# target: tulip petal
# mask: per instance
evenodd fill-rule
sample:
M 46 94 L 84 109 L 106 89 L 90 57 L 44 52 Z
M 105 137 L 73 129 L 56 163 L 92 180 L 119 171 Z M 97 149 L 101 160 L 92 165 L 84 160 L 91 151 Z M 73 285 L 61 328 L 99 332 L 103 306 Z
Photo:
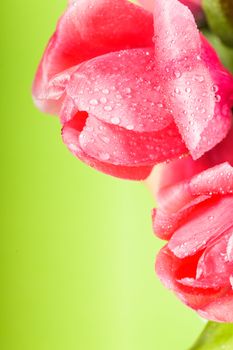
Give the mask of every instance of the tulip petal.
M 177 159 L 172 162 L 163 165 L 161 171 L 160 190 L 171 187 L 183 181 L 190 180 L 194 175 L 198 174 L 203 171 L 210 166 L 212 166 L 211 162 L 208 158 L 204 156 L 198 160 L 194 161 L 191 156 L 181 158 Z
M 184 67 L 180 73 L 187 69 L 187 64 L 184 63 L 186 62 L 190 63 L 199 61 L 196 56 L 200 54 L 202 45 L 199 32 L 198 30 L 193 16 L 187 7 L 183 6 L 178 0 L 165 0 L 161 1 L 157 1 L 154 10 L 154 38 L 156 57 L 161 68 L 170 68 L 165 65 L 171 63 L 178 65 L 182 61 Z
M 165 0 L 160 2 L 156 3 L 154 16 L 155 28 L 155 49 L 157 64 L 161 72 L 164 71 L 164 79 L 163 88 L 170 97 L 170 108 L 173 112 L 173 116 L 185 143 L 191 154 L 194 159 L 198 158 L 217 144 L 225 137 L 230 127 L 229 107 L 227 111 L 227 116 L 219 115 L 218 96 L 216 100 L 215 84 L 209 63 L 206 59 L 217 55 L 212 54 L 213 49 L 206 42 L 199 33 L 192 15 L 190 11 L 178 1 L 170 0 Z M 220 66 L 219 59 L 217 64 Z M 229 74 L 224 71 L 225 75 Z M 216 69 L 216 61 L 214 64 Z
M 152 169 L 152 166 L 139 166 L 141 167 L 133 166 L 124 166 L 116 165 L 104 162 L 93 158 L 84 152 L 80 146 L 79 139 L 81 131 L 83 127 L 86 122 L 87 114 L 84 112 L 79 112 L 77 117 L 66 123 L 63 128 L 62 134 L 64 142 L 72 153 L 81 160 L 90 166 L 104 173 L 114 176 L 127 179 L 136 180 L 141 180 L 146 178 L 150 173 Z M 105 141 L 109 140 L 106 137 Z M 102 154 L 102 159 L 104 156 Z
M 177 208 L 175 212 L 164 211 L 164 208 L 155 210 L 152 214 L 153 226 L 154 231 L 157 236 L 162 239 L 169 240 L 173 234 L 175 230 L 177 230 L 192 211 L 199 207 L 197 206 L 207 200 L 211 196 L 205 195 L 194 197 L 187 201 L 186 205 L 179 209 Z M 181 199 L 177 196 L 177 203 Z
M 195 176 L 190 182 L 190 187 L 192 194 L 196 196 L 202 194 L 228 194 L 233 193 L 233 167 L 226 163 L 218 165 L 207 170 Z
M 216 238 L 220 235 L 225 232 L 233 226 L 231 220 L 233 208 L 233 197 L 229 195 L 220 199 L 216 198 L 210 199 L 204 202 L 202 205 L 192 212 L 187 221 L 175 231 L 168 244 L 169 249 L 178 257 L 181 258 L 195 254 L 202 249 L 206 247 L 207 243 Z
M 105 163 L 105 173 L 110 173 L 111 175 L 120 176 L 116 166 L 128 168 L 132 170 L 128 175 L 123 177 L 137 179 L 141 179 L 147 177 L 152 169 L 154 162 L 159 162 L 171 157 L 177 157 L 176 153 L 171 149 L 170 144 L 174 144 L 176 152 L 180 153 L 180 137 L 174 124 L 161 132 L 147 133 L 136 133 L 132 131 L 124 129 L 116 125 L 111 125 L 103 122 L 91 115 L 89 115 L 85 112 L 80 113 L 78 112 L 71 120 L 64 124 L 63 131 L 63 137 L 64 141 L 73 152 L 77 148 L 76 154 L 81 160 L 85 161 L 84 157 L 94 160 L 93 167 L 98 163 Z M 137 166 L 142 166 L 143 175 L 141 176 Z M 83 113 L 85 113 L 86 117 L 84 123 L 82 120 Z M 99 170 L 99 165 L 95 167 Z M 109 166 L 109 171 L 107 170 Z
M 33 93 L 36 104 L 43 110 L 49 112 L 57 112 L 59 109 L 59 101 L 55 105 L 53 101 L 45 100 L 43 98 L 45 88 L 52 77 L 57 74 L 67 69 L 84 61 L 106 53 L 123 49 L 152 46 L 153 20 L 152 15 L 140 7 L 125 0 L 78 0 L 80 1 L 70 2 L 69 7 L 59 21 L 55 33 L 52 37 L 48 45 L 37 72 L 33 88 Z
M 216 322 L 220 322 L 231 323 L 233 320 L 233 294 L 231 290 L 226 296 L 209 303 L 201 309 L 197 310 L 200 316 Z
M 201 1 L 203 0 L 180 0 L 180 1 L 183 5 L 188 6 L 196 18 L 196 19 L 200 20 L 203 19 L 203 12 L 201 8 Z M 144 8 L 152 13 L 154 12 L 155 2 L 155 0 L 139 0 L 139 2 Z M 157 3 L 156 4 L 157 6 Z
M 136 132 L 124 129 L 116 125 L 111 125 L 104 123 L 93 116 L 90 115 L 84 128 L 80 136 L 80 144 L 83 150 L 91 156 L 98 159 L 103 152 L 108 153 L 108 158 L 107 162 L 114 164 L 125 165 L 129 165 L 133 164 L 138 165 L 151 165 L 170 159 L 179 155 L 182 150 L 180 146 L 180 138 L 177 130 L 174 124 L 163 130 L 163 131 L 151 133 L 136 133 Z M 105 141 L 99 136 L 104 134 L 109 138 L 109 142 L 107 146 Z M 171 150 L 171 144 L 173 144 L 173 148 Z
M 184 259 L 179 259 L 171 252 L 167 246 L 161 249 L 157 257 L 156 262 L 156 272 L 159 278 L 166 288 L 170 289 L 177 294 L 177 295 L 182 301 L 184 303 L 194 309 L 199 309 L 205 306 L 213 301 L 218 297 L 222 295 L 221 289 L 217 288 L 199 288 L 195 288 L 191 286 L 186 286 L 179 282 L 182 278 L 184 279 L 193 281 L 195 276 L 196 268 L 198 257 L 194 256 L 188 257 Z
M 228 232 L 223 235 L 211 244 L 209 244 L 200 258 L 198 262 L 196 279 L 198 282 L 207 284 L 209 287 L 213 286 L 218 287 L 229 286 L 230 278 L 233 268 L 233 263 L 228 259 L 227 252 L 228 241 L 232 235 L 232 227 Z
M 127 129 L 142 132 L 148 132 L 162 130 L 174 121 L 170 111 L 166 106 L 165 102 L 166 98 L 166 93 L 162 94 L 160 90 L 160 81 L 161 77 L 157 73 L 154 60 L 154 51 L 152 47 L 147 49 L 135 49 L 106 54 L 89 61 L 82 65 L 77 67 L 77 71 L 73 73 L 68 86 L 66 92 L 75 102 L 79 110 L 85 110 L 94 115 L 99 119 L 110 124 L 115 124 Z M 62 122 L 67 121 L 62 118 Z

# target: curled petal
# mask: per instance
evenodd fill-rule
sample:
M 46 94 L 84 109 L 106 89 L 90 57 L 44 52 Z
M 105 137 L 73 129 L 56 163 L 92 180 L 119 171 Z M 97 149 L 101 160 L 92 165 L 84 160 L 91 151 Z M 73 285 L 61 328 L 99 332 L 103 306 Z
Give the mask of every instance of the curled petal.
M 197 197 L 189 197 L 189 199 L 187 194 L 186 200 L 187 199 L 186 203 L 183 202 L 184 198 L 180 202 L 180 197 L 176 195 L 176 205 L 179 203 L 184 205 L 179 207 L 175 206 L 176 210 L 174 212 L 174 206 L 171 212 L 163 209 L 165 208 L 155 210 L 152 214 L 153 226 L 154 231 L 156 235 L 162 239 L 167 240 L 171 238 L 173 234 L 182 224 L 189 215 L 193 211 L 211 196 L 205 195 L 201 195 Z M 175 196 L 171 199 L 175 200 Z M 170 202 L 171 206 L 173 202 Z
M 201 309 L 197 310 L 200 316 L 207 319 L 217 322 L 231 323 L 233 319 L 233 294 L 230 290 L 226 296 L 209 303 Z
M 217 144 L 225 137 L 230 127 L 230 101 L 226 106 L 224 116 L 218 104 L 220 96 L 216 95 L 216 91 L 215 87 L 220 81 L 220 76 L 224 78 L 227 82 L 225 85 L 233 87 L 233 82 L 229 74 L 223 68 L 214 51 L 202 36 L 200 36 L 191 12 L 178 1 L 169 0 L 166 0 L 156 3 L 154 16 L 155 30 L 155 49 L 157 64 L 161 73 L 163 70 L 165 78 L 163 84 L 164 88 L 167 92 L 169 97 L 169 105 L 176 123 L 190 153 L 194 159 L 198 158 Z M 221 68 L 218 76 L 214 72 L 217 67 Z M 227 100 L 227 95 L 224 88 L 223 91 Z M 216 123 L 217 122 L 218 130 L 216 130 Z
M 152 45 L 153 27 L 153 19 L 150 13 L 139 7 L 125 0 L 81 0 L 77 1 L 70 1 L 66 11 L 58 23 L 56 30 L 49 43 L 39 66 L 33 88 L 33 93 L 36 104 L 44 111 L 55 113 L 59 110 L 59 100 L 54 106 L 54 101 L 47 100 L 43 98 L 44 90 L 52 77 L 61 72 L 94 57 L 110 52 L 128 48 L 141 47 L 146 47 Z
M 227 172 L 231 175 L 233 162 L 233 128 L 232 126 L 226 138 L 220 143 L 198 160 L 194 161 L 190 156 L 175 160 L 167 164 L 161 165 L 158 172 L 156 166 L 149 179 L 150 183 L 150 187 L 154 193 L 157 201 L 159 200 L 159 207 L 163 207 L 165 202 L 168 200 L 173 191 L 178 191 L 173 189 L 173 185 L 178 185 L 178 188 L 181 189 L 180 182 L 189 180 L 194 177 L 191 182 L 193 184 L 191 193 L 196 196 L 202 193 L 213 192 L 218 192 L 217 185 L 221 191 L 221 186 L 219 182 L 215 182 L 215 176 L 218 178 L 223 175 L 223 183 L 227 180 L 228 186 L 231 185 L 230 178 L 224 180 Z M 194 176 L 200 174 L 200 179 L 202 176 L 202 172 L 212 167 L 214 168 L 210 170 L 210 174 L 213 174 L 212 179 L 208 178 L 211 182 L 209 183 L 215 183 L 214 188 L 210 187 L 208 191 L 204 190 L 205 186 L 207 186 L 206 181 L 202 183 Z M 231 192 L 230 187 L 227 191 Z M 219 165 L 219 167 L 215 167 L 213 166 Z M 216 171 L 216 175 L 212 173 Z M 195 185 L 197 189 L 194 189 Z M 222 171 L 223 169 L 223 173 L 221 176 Z M 166 191 L 163 189 L 167 188 Z M 208 175 L 207 171 L 206 175 Z
M 72 144 L 77 146 L 77 150 L 76 154 L 80 159 L 85 161 L 84 155 L 89 158 L 98 162 L 93 164 L 93 168 L 99 162 L 105 164 L 105 172 L 119 177 L 117 166 L 129 167 L 132 171 L 126 177 L 130 179 L 142 179 L 148 176 L 152 168 L 154 163 L 163 161 L 168 158 L 177 156 L 176 152 L 180 153 L 184 144 L 180 144 L 180 138 L 175 125 L 173 124 L 161 131 L 148 133 L 139 133 L 119 127 L 119 126 L 106 123 L 96 118 L 95 116 L 86 114 L 85 124 L 81 125 L 79 119 L 81 114 L 77 113 L 73 119 L 64 124 L 63 131 L 63 139 L 70 149 L 75 146 L 69 146 Z M 140 165 L 143 168 L 141 172 L 137 169 Z M 174 149 L 171 149 L 170 144 L 174 144 Z M 145 167 L 146 171 L 142 172 Z M 132 175 L 134 169 L 135 174 Z
M 213 302 L 218 297 L 223 296 L 223 291 L 219 288 L 207 288 L 204 286 L 195 287 L 190 284 L 185 285 L 181 282 L 184 278 L 187 280 L 194 281 L 196 272 L 196 267 L 198 260 L 197 256 L 188 257 L 184 259 L 179 259 L 171 252 L 166 245 L 159 253 L 156 260 L 156 271 L 158 276 L 164 285 L 169 289 L 176 293 L 176 294 L 182 301 L 182 302 L 196 310 L 199 310 L 203 308 L 209 303 Z
M 166 69 L 166 65 L 172 62 L 177 64 L 181 61 L 186 67 L 188 66 L 184 64 L 187 59 L 190 64 L 194 58 L 195 61 L 196 56 L 200 54 L 201 50 L 201 45 L 200 35 L 195 22 L 194 18 L 188 8 L 176 0 L 164 0 L 162 1 L 157 1 L 154 10 L 154 38 L 156 57 L 160 66 Z
M 231 195 L 222 197 L 221 199 L 215 198 L 206 201 L 194 211 L 190 215 L 187 222 L 183 223 L 183 225 L 175 231 L 168 244 L 169 248 L 177 257 L 182 258 L 195 254 L 202 249 L 204 249 L 208 243 L 216 238 L 231 228 L 232 224 L 231 218 L 233 207 L 233 199 Z
M 64 142 L 72 153 L 81 160 L 90 166 L 104 173 L 117 177 L 135 180 L 140 180 L 146 178 L 150 173 L 152 169 L 152 166 L 123 166 L 106 163 L 103 159 L 103 161 L 93 158 L 89 155 L 84 152 L 80 145 L 79 140 L 80 134 L 83 128 L 86 121 L 87 116 L 85 112 L 79 112 L 77 117 L 66 123 L 63 128 L 62 135 Z M 106 158 L 106 155 L 102 154 L 102 158 Z M 109 140 L 106 138 L 106 143 Z
M 195 176 L 190 182 L 190 189 L 193 195 L 196 196 L 202 194 L 212 195 L 215 194 L 223 194 L 221 195 L 233 193 L 233 170 L 232 166 L 228 163 L 223 163 L 218 165 L 203 172 Z
M 73 73 L 66 91 L 67 94 L 73 98 L 79 110 L 85 110 L 95 115 L 97 118 L 110 124 L 115 124 L 127 129 L 142 132 L 157 131 L 163 129 L 173 122 L 173 118 L 169 109 L 165 104 L 166 94 L 161 93 L 160 86 L 160 81 L 161 77 L 157 73 L 154 60 L 154 51 L 151 47 L 147 49 L 135 49 L 117 52 L 104 55 L 89 61 L 77 68 L 77 71 Z M 62 121 L 65 121 L 63 117 Z
M 233 263 L 228 258 L 227 253 L 227 249 L 229 240 L 232 235 L 232 228 L 227 232 L 226 232 L 216 240 L 209 244 L 203 253 L 198 262 L 196 275 L 196 279 L 200 284 L 204 283 L 206 285 L 210 287 L 220 287 L 229 286 L 230 282 L 230 278 L 232 273 Z

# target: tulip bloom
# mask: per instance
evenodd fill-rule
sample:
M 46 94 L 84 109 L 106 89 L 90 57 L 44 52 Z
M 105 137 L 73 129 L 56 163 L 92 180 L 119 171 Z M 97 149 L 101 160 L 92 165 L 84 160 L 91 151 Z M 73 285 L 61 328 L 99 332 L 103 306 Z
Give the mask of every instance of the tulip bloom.
M 160 189 L 158 193 L 158 209 L 153 212 L 154 231 L 159 237 L 168 241 L 167 245 L 161 250 L 157 258 L 156 269 L 159 277 L 166 287 L 172 290 L 184 303 L 198 312 L 202 317 L 219 322 L 233 322 L 233 223 L 232 219 L 233 207 L 233 129 L 229 136 L 218 146 L 195 163 L 190 157 L 182 160 L 177 161 L 170 165 L 164 167 L 162 174 L 164 180 L 160 184 Z
M 64 142 L 73 154 L 89 165 L 108 174 L 123 178 L 141 180 L 147 177 L 155 164 L 176 158 L 189 153 L 195 159 L 200 157 L 223 139 L 230 128 L 232 77 L 223 67 L 214 51 L 199 32 L 192 14 L 187 7 L 176 0 L 166 0 L 156 1 L 153 14 L 139 6 L 124 0 L 80 0 L 71 2 L 58 23 L 56 30 L 47 47 L 38 69 L 33 88 L 33 95 L 36 104 L 42 111 L 59 115 L 62 126 L 62 134 Z

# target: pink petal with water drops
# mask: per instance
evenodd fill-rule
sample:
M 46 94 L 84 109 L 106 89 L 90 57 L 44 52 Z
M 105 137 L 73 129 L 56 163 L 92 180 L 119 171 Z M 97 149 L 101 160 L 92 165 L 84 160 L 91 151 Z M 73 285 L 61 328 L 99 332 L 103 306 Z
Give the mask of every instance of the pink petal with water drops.
M 177 73 L 173 71 L 175 77 L 180 78 L 182 73 L 187 71 L 188 65 L 197 61 L 201 62 L 201 60 L 196 60 L 196 56 L 200 54 L 202 45 L 199 32 L 194 19 L 190 11 L 177 0 L 165 0 L 161 1 L 157 1 L 154 10 L 154 39 L 156 59 L 160 69 L 164 69 L 165 72 L 169 73 L 169 68 L 178 68 L 183 69 Z M 166 66 L 172 64 L 172 66 Z
M 105 163 L 104 172 L 120 177 L 121 171 L 116 167 L 126 167 L 124 171 L 124 178 L 141 180 L 148 176 L 154 164 L 177 156 L 185 151 L 185 147 L 174 123 L 162 130 L 155 132 L 137 132 L 123 128 L 118 126 L 119 120 L 116 116 L 112 124 L 104 122 L 97 118 L 93 115 L 86 112 L 79 113 L 71 97 L 67 97 L 64 104 L 63 112 L 70 120 L 65 123 L 63 129 L 63 139 L 69 149 L 77 148 L 75 155 L 84 161 L 91 159 L 93 166 L 100 170 L 100 162 L 102 168 Z M 86 117 L 84 123 L 80 124 L 78 120 L 85 113 Z M 128 175 L 126 175 L 126 169 L 130 169 Z
M 180 182 L 191 179 L 194 175 L 198 174 L 207 168 L 213 165 L 207 157 L 203 157 L 198 160 L 194 161 L 190 155 L 181 159 L 177 159 L 173 161 L 166 164 L 163 164 L 161 170 L 160 175 L 159 190 L 162 190 L 164 188 L 168 188 L 179 183 Z
M 233 295 L 232 291 L 229 291 L 227 295 L 225 297 L 217 298 L 213 302 L 209 303 L 206 305 L 201 309 L 197 310 L 200 316 L 216 322 L 231 323 L 233 322 Z
M 233 170 L 232 166 L 228 163 L 223 163 L 207 170 L 195 176 L 190 182 L 190 189 L 193 196 L 196 196 L 202 194 L 212 195 L 221 194 L 221 195 L 233 193 Z
M 225 286 L 229 288 L 230 277 L 232 273 L 233 265 L 232 261 L 229 260 L 227 254 L 227 248 L 229 240 L 232 235 L 233 228 L 226 232 L 220 236 L 217 240 L 215 240 L 210 244 L 208 246 L 203 253 L 198 262 L 195 282 L 202 283 L 211 288 L 212 287 L 216 288 Z M 194 286 L 196 285 L 194 281 Z
M 160 238 L 165 240 L 169 240 L 177 229 L 181 226 L 188 217 L 192 211 L 193 211 L 211 196 L 205 195 L 201 195 L 197 197 L 186 196 L 187 200 L 185 204 L 177 194 L 180 192 L 177 192 L 175 197 L 169 199 L 170 205 L 174 204 L 173 200 L 176 200 L 176 204 L 173 208 L 173 211 L 168 211 L 166 207 L 159 207 L 159 209 L 155 209 L 152 213 L 153 228 L 156 235 Z M 181 192 L 183 197 L 184 200 L 184 192 Z M 177 206 L 178 202 L 181 205 Z
M 153 27 L 153 20 L 152 15 L 141 8 L 125 0 L 81 0 L 77 1 L 70 1 L 67 9 L 59 21 L 56 30 L 49 43 L 42 59 L 34 82 L 33 91 L 34 98 L 36 103 L 42 110 L 53 113 L 59 111 L 59 100 L 56 101 L 44 99 L 44 90 L 52 77 L 57 74 L 63 71 L 81 63 L 84 61 L 108 52 L 137 47 L 146 47 L 152 45 Z
M 200 174 L 200 178 L 202 176 L 201 172 L 216 165 L 223 164 L 220 166 L 229 169 L 230 174 L 232 170 L 229 168 L 229 164 L 233 166 L 233 127 L 231 127 L 230 131 L 225 139 L 211 150 L 199 159 L 195 161 L 190 156 L 175 160 L 166 164 L 161 165 L 158 172 L 156 167 L 151 175 L 149 179 L 151 187 L 158 202 L 158 199 L 163 207 L 163 204 L 160 200 L 162 194 L 164 199 L 163 203 L 167 201 L 166 196 L 164 196 L 165 193 L 169 195 L 169 190 L 163 191 L 164 188 L 170 188 L 175 185 L 182 181 L 189 180 L 193 177 L 192 183 L 196 182 L 194 175 Z M 200 188 L 196 190 L 192 189 L 192 194 L 195 195 L 202 192 L 202 188 L 206 187 L 206 181 L 202 183 L 200 181 Z M 218 168 L 214 168 L 212 171 L 210 168 L 210 172 L 215 171 L 218 177 Z M 227 165 L 223 163 L 229 163 Z
M 201 1 L 203 0 L 180 0 L 180 2 L 189 7 L 189 8 L 197 19 L 199 20 L 203 19 L 203 12 L 201 6 Z M 153 13 L 155 5 L 156 5 L 156 0 L 139 0 L 139 4 L 140 2 L 144 8 L 152 13 Z
M 86 126 L 81 132 L 79 140 L 83 151 L 91 157 L 102 161 L 99 155 L 108 153 L 109 159 L 105 159 L 106 163 L 126 165 L 130 166 L 139 165 L 148 166 L 177 157 L 187 152 L 186 148 L 174 123 L 171 115 L 164 102 L 166 96 L 162 94 L 159 88 L 159 76 L 152 74 L 154 69 L 153 54 L 153 49 L 133 49 L 104 55 L 89 61 L 77 67 L 77 70 L 73 72 L 66 90 L 66 96 L 61 111 L 61 120 L 65 125 L 77 111 L 86 111 L 88 115 Z M 110 141 L 108 147 L 98 135 L 101 128 L 105 130 L 105 135 Z
M 161 92 L 160 85 L 160 81 L 161 77 L 157 73 L 154 60 L 154 51 L 152 47 L 147 49 L 135 49 L 107 54 L 89 61 L 77 68 L 77 71 L 73 73 L 66 91 L 67 95 L 71 96 L 75 102 L 79 110 L 85 110 L 94 115 L 99 119 L 110 124 L 116 124 L 127 129 L 142 132 L 148 132 L 161 130 L 173 123 L 173 118 L 170 111 L 166 106 L 166 93 Z M 62 122 L 67 121 L 62 118 Z M 114 122 L 118 119 L 118 123 Z
M 215 198 L 207 200 L 203 204 L 190 214 L 187 221 L 174 232 L 168 244 L 169 249 L 179 258 L 183 258 L 187 256 L 195 254 L 202 249 L 204 249 L 209 241 L 214 239 L 229 229 L 233 226 L 231 218 L 233 209 L 233 197 L 229 195 L 221 198 L 221 199 Z
M 152 166 L 139 166 L 141 167 L 133 166 L 123 166 L 106 163 L 105 161 L 108 157 L 107 153 L 103 153 L 99 156 L 102 161 L 94 158 L 84 152 L 80 145 L 79 139 L 82 131 L 86 122 L 87 116 L 87 112 L 78 112 L 76 116 L 71 120 L 64 125 L 62 132 L 63 141 L 67 146 L 72 153 L 81 160 L 90 166 L 102 172 L 110 175 L 128 179 L 129 178 L 133 180 L 140 180 L 146 178 L 152 170 Z M 102 140 L 108 144 L 109 140 L 107 136 L 102 135 Z
M 166 245 L 165 247 L 161 249 L 156 259 L 156 272 L 158 276 L 166 288 L 170 289 L 177 294 L 177 295 L 182 301 L 184 303 L 194 309 L 199 309 L 215 300 L 218 297 L 222 295 L 222 291 L 218 288 L 194 287 L 189 285 L 185 285 L 180 282 L 185 279 L 193 281 L 196 275 L 196 268 L 198 261 L 199 256 L 193 256 L 182 259 L 177 258 L 169 249 Z
M 158 132 L 144 133 L 139 133 L 121 128 L 117 125 L 112 125 L 105 123 L 90 115 L 87 120 L 86 124 L 80 136 L 80 144 L 84 152 L 97 159 L 101 159 L 100 155 L 104 152 L 108 154 L 107 163 L 123 165 L 152 165 L 179 155 L 182 150 L 180 143 L 180 138 L 175 125 Z M 109 145 L 99 136 L 103 134 L 109 138 Z M 172 143 L 173 148 L 170 147 Z
M 205 59 L 208 57 L 216 57 L 211 53 L 205 53 L 214 49 L 209 46 L 203 49 L 205 42 L 200 35 L 197 29 L 193 16 L 189 10 L 177 1 L 169 0 L 165 0 L 156 4 L 154 16 L 155 32 L 154 38 L 156 58 L 160 71 L 164 71 L 164 88 L 170 97 L 169 102 L 174 119 L 186 144 L 193 158 L 196 159 L 221 141 L 226 135 L 230 127 L 230 110 L 229 106 L 225 116 L 219 114 L 219 107 L 215 105 L 220 101 L 216 101 L 216 92 L 214 89 L 215 84 L 209 63 Z M 218 120 L 218 130 L 216 131 L 214 125 Z M 222 74 L 229 74 L 222 69 Z M 213 62 L 216 68 L 217 63 Z M 203 51 L 205 54 L 203 58 Z

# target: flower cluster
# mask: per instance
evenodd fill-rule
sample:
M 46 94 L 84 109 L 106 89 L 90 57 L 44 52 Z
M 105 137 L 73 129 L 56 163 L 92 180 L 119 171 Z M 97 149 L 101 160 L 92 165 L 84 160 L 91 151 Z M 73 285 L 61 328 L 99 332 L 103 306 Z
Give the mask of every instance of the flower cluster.
M 157 273 L 164 284 L 175 292 L 181 300 L 207 318 L 224 322 L 233 322 L 233 154 L 233 134 L 231 109 L 233 105 L 233 77 L 221 63 L 215 51 L 198 29 L 196 22 L 204 21 L 200 0 L 141 0 L 139 5 L 125 0 L 79 0 L 69 2 L 68 7 L 59 21 L 55 32 L 49 42 L 38 69 L 33 86 L 33 96 L 36 104 L 43 112 L 59 115 L 63 141 L 71 152 L 82 161 L 100 171 L 117 177 L 135 180 L 146 180 L 157 163 L 164 163 L 159 188 L 156 192 L 158 208 L 153 213 L 153 222 L 155 234 L 169 242 L 158 255 L 156 266 Z M 153 174 L 151 182 L 155 186 Z
M 161 238 L 168 241 L 167 245 L 162 249 L 157 258 L 156 265 L 156 270 L 161 280 L 167 288 L 172 289 L 184 303 L 196 310 L 202 316 L 208 319 L 221 322 L 233 322 L 233 196 L 233 128 L 225 140 L 197 161 L 192 161 L 191 156 L 164 166 L 161 171 L 161 180 L 157 196 L 158 208 L 153 211 L 153 225 L 155 233 Z

